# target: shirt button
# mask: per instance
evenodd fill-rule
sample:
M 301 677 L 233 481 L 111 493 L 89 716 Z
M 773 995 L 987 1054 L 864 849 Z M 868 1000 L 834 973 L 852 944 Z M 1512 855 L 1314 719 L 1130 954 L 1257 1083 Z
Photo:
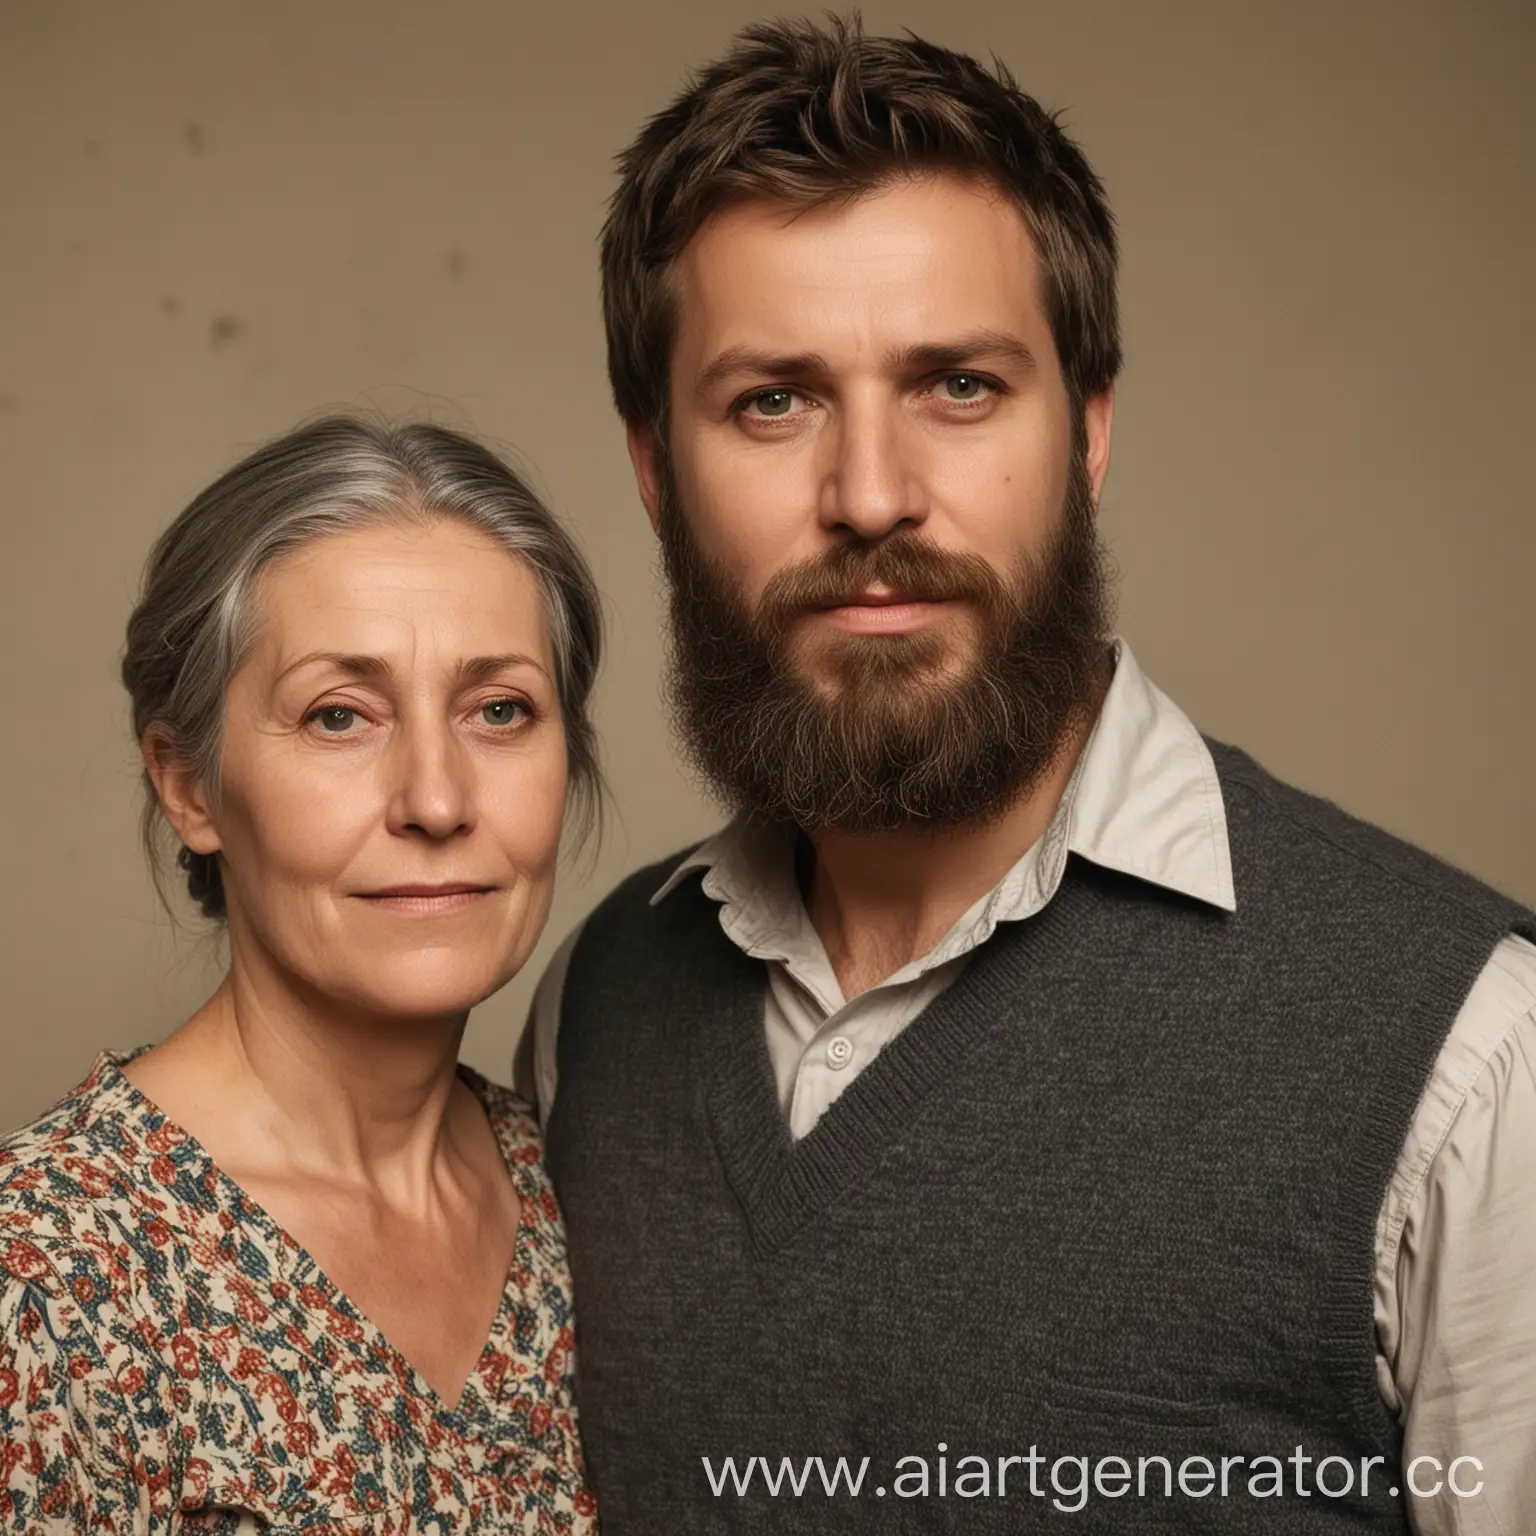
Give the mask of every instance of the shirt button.
M 842 1069 L 851 1062 L 854 1052 L 853 1043 L 846 1037 L 839 1035 L 831 1038 L 828 1042 L 826 1050 L 828 1062 L 835 1069 Z

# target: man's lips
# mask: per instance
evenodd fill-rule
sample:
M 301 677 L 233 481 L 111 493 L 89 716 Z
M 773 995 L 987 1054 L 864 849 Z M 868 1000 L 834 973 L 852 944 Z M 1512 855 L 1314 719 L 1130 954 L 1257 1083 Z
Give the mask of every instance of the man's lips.
M 834 602 L 823 605 L 826 609 L 859 606 L 892 606 L 910 602 L 931 601 L 924 594 L 908 589 L 871 588 L 849 596 L 839 598 Z
M 907 591 L 876 590 L 861 593 L 851 598 L 819 608 L 817 615 L 838 629 L 853 633 L 899 633 L 919 628 L 933 620 L 946 606 L 947 599 L 929 597 Z

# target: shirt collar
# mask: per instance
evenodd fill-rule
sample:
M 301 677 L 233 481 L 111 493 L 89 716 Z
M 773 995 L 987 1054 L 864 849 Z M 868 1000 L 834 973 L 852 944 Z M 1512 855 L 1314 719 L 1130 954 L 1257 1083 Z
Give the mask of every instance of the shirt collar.
M 1098 717 L 1058 811 L 1044 837 L 1024 855 L 991 895 L 989 916 L 995 921 L 1026 914 L 1039 906 L 1040 886 L 1054 887 L 1067 852 L 1228 911 L 1236 907 L 1224 804 L 1211 753 L 1191 721 L 1140 669 L 1127 642 L 1115 640 L 1115 672 Z M 714 899 L 756 911 L 761 943 L 775 933 L 788 936 L 805 920 L 792 875 L 792 849 L 781 831 L 736 820 L 686 855 L 650 900 L 659 904 L 694 871 L 705 870 L 704 892 Z

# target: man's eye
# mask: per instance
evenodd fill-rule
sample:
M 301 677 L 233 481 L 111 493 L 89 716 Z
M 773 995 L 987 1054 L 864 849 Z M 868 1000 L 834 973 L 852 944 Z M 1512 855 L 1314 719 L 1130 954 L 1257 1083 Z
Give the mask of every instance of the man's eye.
M 773 388 L 754 392 L 742 401 L 740 409 L 742 414 L 750 414 L 765 418 L 783 417 L 792 414 L 795 402 L 800 398 L 795 391 L 784 388 Z
M 307 723 L 317 724 L 323 732 L 330 734 L 342 734 L 348 732 L 359 718 L 358 711 L 344 706 L 324 706 L 312 712 L 307 718 Z
M 491 701 L 482 706 L 480 712 L 484 722 L 493 726 L 504 726 L 516 723 L 529 713 L 528 706 L 518 699 L 505 698 Z
M 935 391 L 941 399 L 959 403 L 977 400 L 994 391 L 994 386 L 986 379 L 978 375 L 959 373 L 946 376 L 936 384 Z

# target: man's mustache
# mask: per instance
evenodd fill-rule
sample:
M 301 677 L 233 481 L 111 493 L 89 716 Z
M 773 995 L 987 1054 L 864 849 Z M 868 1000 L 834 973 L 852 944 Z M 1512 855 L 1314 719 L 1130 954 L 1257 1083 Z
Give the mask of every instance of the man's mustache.
M 984 557 L 973 553 L 949 551 L 917 535 L 889 536 L 876 542 L 849 543 L 784 568 L 770 579 L 758 604 L 756 620 L 759 627 L 772 633 L 807 613 L 857 603 L 874 588 L 885 588 L 910 601 L 987 601 L 995 598 L 1003 583 Z

